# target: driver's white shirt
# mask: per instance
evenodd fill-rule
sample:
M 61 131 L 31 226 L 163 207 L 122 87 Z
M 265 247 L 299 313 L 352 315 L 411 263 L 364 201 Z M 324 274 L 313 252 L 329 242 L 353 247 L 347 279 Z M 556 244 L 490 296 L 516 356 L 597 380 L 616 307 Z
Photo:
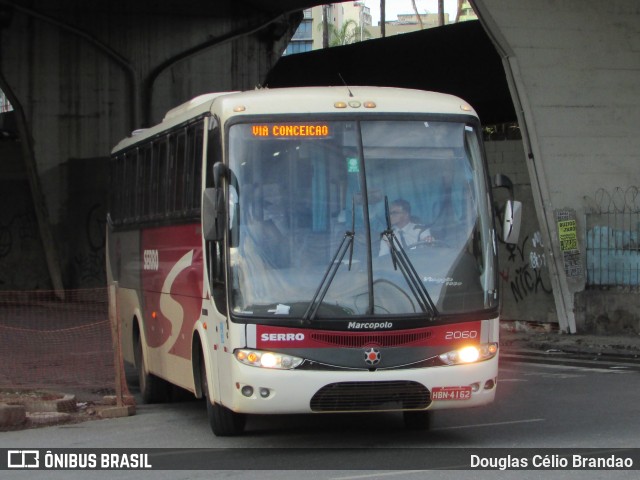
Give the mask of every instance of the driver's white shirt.
M 394 234 L 404 249 L 405 248 L 410 247 L 422 240 L 424 240 L 431 235 L 429 229 L 424 229 L 414 223 L 410 222 L 401 228 L 393 227 Z M 390 254 L 389 247 L 386 237 L 383 237 L 380 246 L 379 256 Z

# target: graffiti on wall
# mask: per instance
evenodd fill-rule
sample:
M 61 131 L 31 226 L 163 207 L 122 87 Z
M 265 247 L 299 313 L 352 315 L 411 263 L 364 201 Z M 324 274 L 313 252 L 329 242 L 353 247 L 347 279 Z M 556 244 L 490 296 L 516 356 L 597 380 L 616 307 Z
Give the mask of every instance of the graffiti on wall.
M 106 224 L 104 208 L 99 204 L 95 204 L 87 211 L 84 229 L 85 243 L 82 247 L 80 252 L 73 257 L 77 277 L 75 280 L 85 286 L 92 286 L 103 285 L 106 281 L 105 254 L 105 230 Z
M 543 271 L 547 269 L 547 263 L 543 247 L 544 247 L 540 232 L 536 231 L 531 238 L 527 235 L 520 244 L 505 244 L 508 253 L 507 264 L 507 268 L 500 271 L 500 276 L 509 286 L 516 304 L 530 296 L 541 294 L 552 294 L 552 289 L 546 285 L 542 275 Z
M 640 285 L 640 188 L 632 186 L 625 188 L 618 187 L 611 192 L 603 188 L 598 189 L 593 197 L 585 197 L 586 255 L 587 285 L 596 286 L 636 287 Z
M 8 220 L 0 220 L 0 288 L 9 289 L 29 289 L 50 288 L 49 277 L 35 213 L 19 211 L 5 216 Z M 106 281 L 105 252 L 105 219 L 104 208 L 99 204 L 95 204 L 86 211 L 84 223 L 79 222 L 79 231 L 75 231 L 60 240 L 62 244 L 73 239 L 72 248 L 74 252 L 67 261 L 72 266 L 73 272 L 70 285 L 83 287 L 104 285 Z M 29 264 L 29 268 L 23 267 Z
M 25 256 L 34 255 L 41 250 L 37 221 L 34 213 L 21 211 L 12 213 L 10 218 L 6 221 L 0 221 L 0 288 L 35 288 L 43 285 L 48 279 L 45 270 L 37 268 L 24 269 Z
M 15 244 L 19 244 L 19 242 L 38 239 L 38 229 L 35 214 L 20 213 L 15 215 L 5 224 L 0 223 L 0 258 L 9 256 L 12 252 Z

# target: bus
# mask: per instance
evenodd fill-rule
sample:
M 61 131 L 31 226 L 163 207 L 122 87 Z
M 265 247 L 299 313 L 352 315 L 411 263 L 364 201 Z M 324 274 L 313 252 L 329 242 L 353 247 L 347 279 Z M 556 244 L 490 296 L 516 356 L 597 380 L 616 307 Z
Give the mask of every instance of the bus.
M 498 241 L 514 242 L 519 228 L 521 203 L 507 199 L 501 235 L 496 232 L 492 187 L 509 185 L 505 176 L 491 183 L 484 157 L 480 122 L 472 106 L 454 96 L 430 92 L 384 87 L 293 87 L 289 88 L 205 94 L 169 111 L 159 125 L 132 133 L 112 150 L 110 161 L 111 182 L 107 232 L 107 274 L 115 292 L 123 358 L 136 366 L 143 402 L 164 402 L 175 385 L 205 399 L 210 426 L 215 436 L 241 435 L 250 414 L 279 414 L 371 412 L 400 412 L 407 428 L 427 429 L 432 410 L 481 406 L 494 401 L 498 374 L 500 301 L 497 262 Z

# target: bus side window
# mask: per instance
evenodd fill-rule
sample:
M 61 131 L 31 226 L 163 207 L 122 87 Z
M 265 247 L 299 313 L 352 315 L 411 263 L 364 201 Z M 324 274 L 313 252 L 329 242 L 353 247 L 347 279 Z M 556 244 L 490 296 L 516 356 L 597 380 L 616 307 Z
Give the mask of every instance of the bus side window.
M 168 177 L 167 166 L 167 139 L 163 137 L 154 144 L 154 163 L 157 163 L 157 167 L 156 178 L 158 195 L 156 201 L 156 211 L 158 218 L 163 218 L 166 213 L 167 197 L 167 181 Z
M 202 158 L 203 136 L 203 125 L 200 121 L 199 123 L 189 126 L 187 132 L 187 163 L 185 169 L 186 208 L 189 215 L 199 211 L 200 207 Z
M 175 212 L 176 187 L 177 179 L 176 175 L 178 170 L 177 165 L 177 138 L 174 132 L 168 135 L 168 161 L 166 193 L 166 211 L 167 217 L 173 217 Z
M 120 193 L 120 189 L 122 188 L 125 176 L 125 156 L 122 154 L 111 159 L 111 175 L 110 198 L 110 212 L 112 221 L 117 225 L 121 225 L 124 215 L 124 195 Z
M 142 220 L 148 220 L 152 212 L 152 201 L 153 196 L 151 192 L 153 188 L 152 181 L 154 164 L 153 166 L 151 155 L 151 144 L 147 144 L 140 148 L 140 154 L 141 164 L 144 165 L 144 172 L 143 181 L 139 188 L 142 192 Z
M 207 262 L 211 292 L 218 311 L 226 316 L 227 312 L 225 262 L 225 251 L 223 241 L 207 242 L 206 248 L 207 254 Z M 209 132 L 208 136 L 207 159 L 205 163 L 205 171 L 206 187 L 213 187 L 213 165 L 218 161 L 222 161 L 222 152 L 219 128 L 215 128 Z
M 174 177 L 175 181 L 174 186 L 174 199 L 173 210 L 176 215 L 182 214 L 185 208 L 185 184 L 187 180 L 185 175 L 186 158 L 186 131 L 183 130 L 177 134 L 175 141 L 176 143 L 175 160 L 175 168 Z
M 130 224 L 134 222 L 137 214 L 137 202 L 138 198 L 136 193 L 137 173 L 137 168 L 138 158 L 137 149 L 133 149 L 125 154 L 125 176 L 123 180 L 124 204 L 123 213 L 124 221 Z

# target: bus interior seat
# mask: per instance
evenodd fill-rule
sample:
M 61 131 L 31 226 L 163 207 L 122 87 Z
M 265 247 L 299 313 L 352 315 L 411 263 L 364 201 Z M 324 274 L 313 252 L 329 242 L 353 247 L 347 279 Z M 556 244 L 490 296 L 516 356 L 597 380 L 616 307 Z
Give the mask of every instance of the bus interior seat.
M 288 242 L 286 238 L 271 219 L 262 221 L 253 221 L 248 226 L 248 234 L 253 238 L 257 251 L 265 262 L 269 265 L 275 268 L 285 268 L 289 265 Z

